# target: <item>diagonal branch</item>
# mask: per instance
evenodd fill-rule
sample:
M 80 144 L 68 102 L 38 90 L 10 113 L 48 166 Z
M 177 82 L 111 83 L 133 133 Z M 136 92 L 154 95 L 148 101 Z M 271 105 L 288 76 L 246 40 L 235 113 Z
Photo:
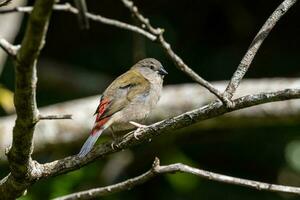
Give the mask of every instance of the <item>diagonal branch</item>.
M 37 169 L 36 179 L 45 178 L 52 176 L 55 176 L 75 170 L 93 161 L 98 158 L 101 158 L 107 155 L 139 144 L 148 141 L 156 136 L 160 136 L 166 134 L 172 134 L 173 131 L 196 123 L 201 121 L 219 116 L 224 114 L 230 112 L 253 106 L 266 103 L 300 98 L 300 89 L 287 89 L 281 91 L 265 93 L 261 93 L 254 95 L 248 95 L 234 100 L 234 105 L 232 108 L 228 108 L 220 102 L 211 103 L 203 107 L 182 114 L 178 116 L 161 121 L 144 128 L 139 131 L 139 137 L 138 141 L 133 135 L 133 132 L 128 134 L 120 140 L 112 142 L 106 142 L 91 151 L 86 157 L 80 158 L 77 156 L 72 156 L 59 160 L 48 163 L 36 165 Z
M 259 190 L 264 190 L 272 192 L 281 192 L 295 194 L 300 195 L 300 187 L 296 187 L 280 185 L 267 183 L 245 179 L 224 175 L 200 169 L 196 168 L 180 163 L 165 165 L 161 166 L 158 158 L 156 157 L 151 169 L 144 173 L 138 176 L 119 183 L 103 187 L 96 188 L 74 193 L 56 198 L 53 200 L 67 200 L 88 199 L 92 199 L 97 197 L 110 195 L 114 193 L 129 190 L 150 180 L 157 176 L 165 174 L 186 173 L 198 176 L 199 177 L 207 179 L 214 181 L 226 183 L 236 185 L 247 187 Z
M 233 96 L 242 79 L 246 73 L 250 66 L 255 56 L 261 45 L 273 28 L 280 19 L 297 1 L 298 0 L 285 0 L 280 4 L 267 20 L 255 37 L 250 45 L 250 46 L 246 53 L 242 59 L 237 69 L 234 73 L 224 93 L 225 96 L 230 100 Z
M 36 84 L 37 80 L 36 73 L 36 65 L 38 57 L 43 46 L 46 34 L 54 0 L 38 0 L 36 1 L 28 22 L 26 31 L 15 63 L 15 89 L 14 100 L 17 117 L 13 131 L 13 140 L 11 148 L 7 154 L 11 173 L 5 178 L 0 181 L 0 191 L 2 199 L 14 199 L 22 195 L 30 183 L 31 175 L 34 170 L 34 164 L 31 160 L 31 155 L 33 148 L 33 135 L 36 124 L 38 120 L 38 113 L 35 96 L 36 94 Z
M 17 53 L 20 48 L 20 45 L 15 46 L 11 44 L 6 40 L 5 39 L 0 37 L 0 47 L 9 55 L 14 58 L 16 57 Z
M 137 7 L 133 5 L 133 2 L 126 0 L 122 0 L 125 6 L 129 8 L 131 12 L 135 15 L 140 22 L 145 25 L 148 31 L 146 31 L 136 26 L 131 25 L 126 23 L 104 17 L 100 15 L 96 15 L 91 13 L 86 12 L 86 17 L 92 20 L 108 25 L 115 26 L 115 27 L 131 31 L 142 35 L 152 41 L 157 41 L 160 45 L 165 51 L 166 53 L 174 63 L 176 67 L 192 78 L 195 81 L 207 89 L 212 93 L 217 96 L 220 100 L 228 106 L 231 107 L 231 102 L 224 98 L 223 94 L 219 91 L 211 84 L 200 76 L 185 64 L 183 60 L 173 51 L 169 43 L 164 40 L 163 34 L 163 30 L 159 28 L 156 29 L 152 27 L 148 19 L 143 17 L 138 11 Z M 62 11 L 69 12 L 75 14 L 79 14 L 79 10 L 67 3 L 65 4 L 58 4 L 54 5 L 53 9 L 57 11 Z M 10 9 L 1 9 L 0 14 L 4 14 L 14 12 L 24 12 L 26 13 L 31 12 L 32 7 L 17 7 Z
M 89 26 L 89 21 L 86 15 L 87 11 L 87 7 L 86 2 L 85 0 L 74 0 L 75 5 L 79 12 L 78 13 L 78 19 L 79 25 L 81 29 L 89 29 L 90 25 Z
M 156 40 L 176 66 L 179 69 L 194 80 L 196 82 L 207 89 L 221 100 L 226 106 L 231 107 L 231 103 L 228 99 L 224 97 L 222 93 L 218 90 L 211 84 L 200 76 L 189 67 L 172 49 L 170 44 L 165 40 L 163 34 L 164 30 L 160 28 L 154 28 L 150 23 L 149 19 L 146 18 L 140 13 L 138 9 L 131 0 L 120 0 L 123 2 L 124 6 L 128 8 L 131 12 L 137 19 L 149 32 L 157 37 L 157 40 Z

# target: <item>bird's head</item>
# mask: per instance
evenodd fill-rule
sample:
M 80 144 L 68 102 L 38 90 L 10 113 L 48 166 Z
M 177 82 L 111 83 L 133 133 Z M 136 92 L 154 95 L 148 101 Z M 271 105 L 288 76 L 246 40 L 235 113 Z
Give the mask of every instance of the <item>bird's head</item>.
M 147 77 L 147 76 L 151 75 L 158 76 L 161 78 L 162 78 L 169 73 L 167 72 L 159 61 L 153 58 L 146 58 L 142 60 L 141 60 L 135 64 L 132 68 L 134 69 L 138 69 L 141 73 Z

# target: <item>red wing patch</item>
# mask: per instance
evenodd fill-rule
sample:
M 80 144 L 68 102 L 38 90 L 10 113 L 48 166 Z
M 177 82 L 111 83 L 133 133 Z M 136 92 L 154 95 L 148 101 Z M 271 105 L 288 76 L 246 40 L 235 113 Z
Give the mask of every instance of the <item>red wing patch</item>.
M 92 135 L 96 133 L 97 131 L 101 129 L 101 128 L 109 119 L 109 117 L 102 118 L 104 117 L 102 116 L 107 110 L 109 106 L 110 102 L 107 98 L 102 98 L 100 101 L 99 107 L 98 105 L 96 112 L 94 113 L 97 114 L 94 126 L 91 132 Z
M 97 131 L 101 129 L 101 128 L 109 119 L 109 117 L 105 117 L 107 118 L 104 118 L 98 121 L 96 121 L 94 126 L 91 132 L 92 135 L 94 135 Z
M 106 110 L 109 105 L 110 101 L 106 98 L 102 98 L 104 99 L 101 99 L 100 103 L 97 109 L 95 114 L 97 114 L 96 121 L 96 122 L 100 120 L 102 115 L 104 114 Z

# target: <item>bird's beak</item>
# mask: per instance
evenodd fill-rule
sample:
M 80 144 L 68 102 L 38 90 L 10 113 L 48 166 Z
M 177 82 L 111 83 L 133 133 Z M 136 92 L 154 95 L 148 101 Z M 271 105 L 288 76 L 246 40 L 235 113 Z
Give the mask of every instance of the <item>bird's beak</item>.
M 168 73 L 162 66 L 158 72 L 160 75 L 164 75 L 163 76 L 168 74 Z

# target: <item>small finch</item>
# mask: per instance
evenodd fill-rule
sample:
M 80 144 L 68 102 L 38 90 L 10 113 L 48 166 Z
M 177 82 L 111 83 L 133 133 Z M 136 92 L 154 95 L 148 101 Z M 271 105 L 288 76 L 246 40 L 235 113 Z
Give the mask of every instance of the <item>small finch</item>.
M 168 74 L 159 61 L 152 58 L 146 58 L 133 65 L 128 71 L 115 79 L 108 87 L 101 96 L 100 103 L 95 112 L 96 118 L 94 125 L 88 138 L 82 147 L 79 153 L 79 157 L 83 157 L 88 153 L 89 153 L 99 137 L 105 129 L 109 128 L 113 131 L 111 132 L 128 130 L 136 127 L 140 127 L 144 126 L 138 123 L 144 120 L 157 103 L 161 95 L 164 76 Z

